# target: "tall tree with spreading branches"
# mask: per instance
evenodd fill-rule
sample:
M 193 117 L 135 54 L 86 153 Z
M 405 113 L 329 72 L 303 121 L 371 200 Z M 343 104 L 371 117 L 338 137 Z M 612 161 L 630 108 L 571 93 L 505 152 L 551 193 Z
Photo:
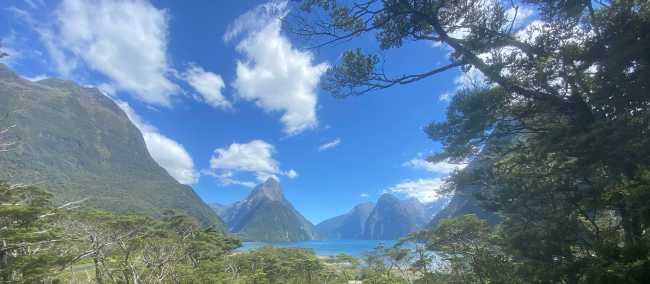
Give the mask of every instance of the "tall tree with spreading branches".
M 342 44 L 367 35 L 374 36 L 381 50 L 400 48 L 410 42 L 426 42 L 451 48 L 447 62 L 426 71 L 396 76 L 383 68 L 381 57 L 355 48 L 346 51 L 338 64 L 329 69 L 322 87 L 336 96 L 359 95 L 423 80 L 455 68 L 481 73 L 485 83 L 458 91 L 449 106 L 446 121 L 434 122 L 425 129 L 430 138 L 442 142 L 443 150 L 432 156 L 431 161 L 473 162 L 482 165 L 454 175 L 452 181 L 480 185 L 484 208 L 500 213 L 505 218 L 501 227 L 504 240 L 502 247 L 520 266 L 519 271 L 530 282 L 613 282 L 642 283 L 650 274 L 650 157 L 650 2 L 637 0 L 613 1 L 578 1 L 409 0 L 373 0 L 346 2 L 331 0 L 305 0 L 300 11 L 286 18 L 292 31 L 317 47 Z M 519 26 L 518 11 L 524 8 L 534 10 L 538 19 L 523 28 Z

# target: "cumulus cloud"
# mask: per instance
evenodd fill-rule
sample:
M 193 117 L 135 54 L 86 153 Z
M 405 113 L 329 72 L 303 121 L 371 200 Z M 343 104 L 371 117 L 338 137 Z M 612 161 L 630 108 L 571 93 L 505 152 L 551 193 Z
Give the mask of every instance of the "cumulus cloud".
M 445 92 L 439 96 L 439 100 L 442 101 L 447 102 L 451 102 L 451 100 L 453 96 L 453 94 L 449 92 Z
M 146 1 L 114 1 L 64 0 L 53 13 L 53 21 L 48 23 L 36 21 L 23 11 L 14 12 L 26 20 L 37 31 L 57 70 L 60 74 L 67 77 L 79 67 L 79 62 L 104 75 L 111 80 L 116 88 L 127 91 L 145 103 L 162 106 L 171 106 L 171 97 L 178 93 L 179 87 L 166 77 L 172 71 L 167 60 L 168 26 L 168 17 L 165 11 L 158 9 Z
M 285 172 L 285 174 L 288 178 L 293 179 L 297 177 L 298 175 L 298 174 L 295 170 L 291 169 L 290 170 Z
M 193 64 L 184 72 L 183 77 L 187 82 L 201 97 L 203 101 L 214 108 L 229 109 L 232 107 L 231 103 L 226 99 L 222 93 L 225 86 L 225 83 L 220 75 L 206 71 L 199 66 Z
M 235 178 L 238 173 L 247 173 L 254 174 L 258 182 L 262 182 L 271 177 L 278 179 L 278 175 L 286 176 L 290 178 L 298 177 L 298 173 L 292 169 L 285 171 L 281 170 L 279 164 L 273 157 L 275 150 L 274 146 L 262 140 L 254 140 L 247 143 L 233 143 L 227 147 L 215 149 L 213 157 L 210 160 L 210 165 L 211 175 L 217 177 L 223 185 L 236 184 L 247 186 L 255 183 L 251 181 L 242 181 Z
M 368 198 L 369 196 L 369 194 L 365 193 L 361 193 L 360 196 L 362 198 Z
M 416 158 L 405 162 L 402 165 L 404 166 L 436 173 L 443 175 L 448 175 L 456 170 L 460 170 L 466 167 L 466 164 L 458 164 L 450 163 L 445 161 L 433 163 L 420 158 Z
M 511 7 L 505 11 L 505 16 L 507 20 L 513 21 L 514 19 L 513 26 L 514 29 L 518 29 L 526 25 L 526 24 L 534 14 L 534 10 L 529 7 L 523 6 L 519 6 L 515 7 Z
M 174 178 L 179 182 L 183 184 L 190 185 L 196 183 L 199 177 L 199 173 L 195 170 L 192 158 L 182 145 L 175 141 L 163 135 L 153 126 L 142 120 L 140 116 L 133 110 L 127 102 L 115 100 L 119 107 L 124 111 L 131 121 L 141 132 L 148 150 L 154 160 Z
M 43 74 L 38 74 L 40 75 L 30 76 L 21 76 L 25 79 L 34 82 L 35 82 L 50 78 L 48 76 Z
M 291 43 L 281 32 L 282 18 L 288 13 L 287 1 L 276 1 L 260 5 L 237 18 L 229 27 L 224 37 L 227 42 L 240 38 L 236 48 L 243 58 L 237 61 L 236 78 L 233 84 L 238 98 L 253 102 L 262 109 L 268 112 L 282 112 L 281 122 L 284 126 L 284 132 L 290 135 L 294 135 L 316 126 L 318 122 L 316 113 L 317 99 L 316 91 L 320 78 L 329 66 L 325 63 L 315 64 L 311 53 L 294 48 Z
M 432 202 L 445 195 L 442 191 L 446 183 L 443 178 L 431 178 L 429 179 L 405 180 L 391 187 L 386 191 L 399 194 L 404 194 L 409 197 L 413 197 L 417 199 L 422 202 Z
M 323 151 L 336 147 L 341 143 L 341 139 L 339 138 L 337 138 L 329 142 L 323 144 L 318 147 L 318 151 Z

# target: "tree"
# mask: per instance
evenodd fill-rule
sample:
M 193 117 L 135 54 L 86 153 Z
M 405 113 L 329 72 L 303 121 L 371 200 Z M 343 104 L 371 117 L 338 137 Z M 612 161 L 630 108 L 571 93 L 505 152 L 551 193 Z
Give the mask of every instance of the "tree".
M 527 283 L 518 278 L 515 272 L 515 266 L 505 254 L 499 244 L 500 240 L 496 228 L 491 228 L 486 221 L 478 218 L 471 214 L 455 218 L 442 220 L 438 227 L 434 229 L 425 230 L 412 234 L 406 240 L 424 244 L 428 252 L 435 253 L 439 259 L 434 269 L 421 271 L 424 280 L 447 283 Z
M 11 185 L 5 182 L 0 182 L 0 278 L 7 283 L 11 282 L 30 283 L 44 279 L 56 274 L 57 268 L 63 267 L 67 259 L 66 255 L 57 243 L 62 241 L 60 231 L 55 227 L 49 225 L 52 219 L 56 217 L 54 213 L 55 208 L 51 207 L 50 201 L 51 195 L 32 186 L 16 185 Z
M 392 77 L 383 70 L 380 57 L 355 48 L 345 52 L 340 63 L 328 71 L 323 87 L 338 96 L 359 95 L 421 80 L 456 67 L 480 72 L 485 79 L 484 83 L 458 92 L 449 106 L 446 121 L 433 123 L 425 130 L 430 137 L 442 143 L 443 151 L 431 157 L 431 161 L 475 162 L 482 165 L 455 175 L 451 180 L 480 185 L 484 207 L 499 213 L 505 218 L 501 230 L 504 251 L 523 266 L 519 271 L 531 282 L 597 283 L 602 282 L 641 283 L 650 276 L 648 229 L 650 225 L 648 200 L 650 196 L 650 114 L 650 68 L 650 6 L 647 1 L 538 1 L 508 2 L 473 0 L 431 1 L 371 0 L 347 5 L 331 0 L 308 0 L 302 4 L 303 11 L 325 17 L 295 16 L 294 32 L 317 42 L 315 46 L 335 44 L 368 34 L 374 35 L 381 49 L 398 48 L 410 41 L 424 41 L 444 45 L 452 49 L 448 62 L 424 72 Z M 538 12 L 539 20 L 524 28 L 517 28 L 518 5 Z

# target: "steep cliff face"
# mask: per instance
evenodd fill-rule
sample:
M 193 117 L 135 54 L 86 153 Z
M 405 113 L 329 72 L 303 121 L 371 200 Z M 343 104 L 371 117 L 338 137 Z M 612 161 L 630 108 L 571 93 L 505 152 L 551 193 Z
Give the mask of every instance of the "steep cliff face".
M 227 223 L 230 232 L 240 235 L 244 240 L 261 241 L 296 241 L 317 239 L 317 235 L 315 227 L 298 212 L 284 196 L 282 190 L 278 181 L 273 178 L 269 178 L 266 182 L 257 186 L 246 199 L 236 203 L 229 207 L 223 214 L 225 222 Z
M 323 238 L 330 239 L 358 239 L 362 238 L 365 231 L 365 224 L 367 219 L 374 208 L 374 204 L 369 202 L 365 203 L 362 203 L 356 206 L 346 214 L 325 220 L 317 225 L 316 227 L 319 233 Z
M 443 219 L 453 218 L 469 214 L 475 214 L 479 218 L 487 220 L 489 223 L 494 224 L 500 222 L 500 218 L 496 215 L 481 208 L 477 196 L 480 192 L 481 188 L 479 186 L 472 184 L 465 184 L 461 183 L 456 185 L 454 195 L 446 206 L 438 213 L 432 219 L 427 226 L 428 227 L 436 226 Z M 482 166 L 478 161 L 469 164 L 463 171 L 472 171 Z
M 0 123 L 16 126 L 9 132 L 8 138 L 16 143 L 12 150 L 0 156 L 0 178 L 16 183 L 34 183 L 54 194 L 55 200 L 59 202 L 86 199 L 84 205 L 116 212 L 138 212 L 158 217 L 167 209 L 178 210 L 196 218 L 205 224 L 224 225 L 218 217 L 195 193 L 190 187 L 180 184 L 153 160 L 147 150 L 141 133 L 114 102 L 95 89 L 83 87 L 73 82 L 53 79 L 32 82 L 22 79 L 6 66 L 0 63 L 0 115 L 5 118 Z
M 401 201 L 391 194 L 383 194 L 379 199 L 375 207 L 366 221 L 365 230 L 363 237 L 364 239 L 383 240 L 389 240 L 398 239 L 418 229 L 421 224 L 423 224 L 421 208 L 414 208 L 409 205 L 409 201 Z

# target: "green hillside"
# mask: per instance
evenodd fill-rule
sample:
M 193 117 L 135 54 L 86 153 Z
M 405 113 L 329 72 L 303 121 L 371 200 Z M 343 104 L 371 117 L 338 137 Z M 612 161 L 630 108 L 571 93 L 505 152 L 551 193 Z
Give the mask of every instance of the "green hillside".
M 7 126 L 14 125 L 7 138 L 16 143 L 12 150 L 0 156 L 0 178 L 15 183 L 35 184 L 53 193 L 57 202 L 88 199 L 82 204 L 115 212 L 133 211 L 158 217 L 166 209 L 174 209 L 191 215 L 205 224 L 223 224 L 214 212 L 187 186 L 180 184 L 153 160 L 146 149 L 142 135 L 115 103 L 95 89 L 82 87 L 73 82 L 51 79 L 33 82 L 22 79 L 6 66 L 0 64 L 0 115 L 6 118 L 0 123 Z

